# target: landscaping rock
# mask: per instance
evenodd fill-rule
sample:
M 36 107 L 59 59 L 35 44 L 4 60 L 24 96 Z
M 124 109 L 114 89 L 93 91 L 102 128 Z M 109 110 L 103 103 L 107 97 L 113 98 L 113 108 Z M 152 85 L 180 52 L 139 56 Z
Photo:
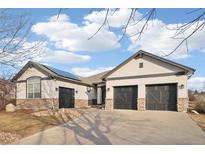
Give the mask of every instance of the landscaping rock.
M 0 144 L 7 144 L 17 141 L 21 138 L 21 136 L 13 133 L 5 132 L 1 132 L 0 130 Z
M 9 104 L 7 105 L 6 106 L 6 112 L 13 112 L 17 109 L 16 108 L 13 104 Z

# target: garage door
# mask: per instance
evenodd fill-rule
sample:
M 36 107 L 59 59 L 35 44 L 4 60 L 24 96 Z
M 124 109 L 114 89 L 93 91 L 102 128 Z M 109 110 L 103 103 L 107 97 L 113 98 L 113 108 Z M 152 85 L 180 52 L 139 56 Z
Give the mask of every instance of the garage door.
M 163 85 L 150 85 L 146 86 L 146 109 L 149 110 L 165 110 L 176 111 L 177 109 L 177 85 L 175 84 L 167 84 Z
M 136 86 L 124 86 L 122 87 L 114 87 L 114 109 L 135 109 L 136 111 L 137 107 L 137 99 L 138 87 Z
M 74 108 L 74 89 L 67 88 L 61 87 L 59 87 L 59 108 Z

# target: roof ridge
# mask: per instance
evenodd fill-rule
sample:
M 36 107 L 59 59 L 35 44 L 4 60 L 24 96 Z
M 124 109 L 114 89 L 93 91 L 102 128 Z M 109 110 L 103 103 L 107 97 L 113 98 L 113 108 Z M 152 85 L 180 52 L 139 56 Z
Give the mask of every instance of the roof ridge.
M 82 77 L 83 78 L 88 78 L 96 76 L 104 73 L 107 72 L 112 71 L 110 70 L 106 70 L 108 71 L 104 71 L 96 74 L 90 75 L 92 76 Z

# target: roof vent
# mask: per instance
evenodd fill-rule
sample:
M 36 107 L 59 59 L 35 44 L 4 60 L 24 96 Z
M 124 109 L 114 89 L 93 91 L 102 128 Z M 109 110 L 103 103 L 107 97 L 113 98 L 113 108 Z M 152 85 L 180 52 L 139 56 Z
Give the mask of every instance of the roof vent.
M 139 68 L 143 68 L 143 62 L 140 62 L 139 64 Z

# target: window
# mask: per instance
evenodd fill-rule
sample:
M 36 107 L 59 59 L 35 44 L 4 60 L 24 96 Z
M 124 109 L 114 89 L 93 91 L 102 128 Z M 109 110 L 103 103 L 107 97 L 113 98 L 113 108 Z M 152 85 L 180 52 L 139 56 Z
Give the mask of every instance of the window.
M 139 63 L 139 68 L 143 68 L 143 63 L 141 63 L 143 62 Z
M 27 98 L 41 98 L 41 78 L 39 77 L 32 77 L 28 79 L 27 80 Z

